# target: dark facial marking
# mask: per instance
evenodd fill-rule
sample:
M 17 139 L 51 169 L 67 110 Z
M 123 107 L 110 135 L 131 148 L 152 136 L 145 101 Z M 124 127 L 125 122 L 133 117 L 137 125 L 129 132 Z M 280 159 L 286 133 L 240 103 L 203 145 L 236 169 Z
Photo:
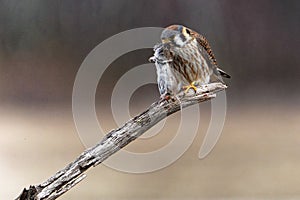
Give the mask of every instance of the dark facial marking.
M 180 37 L 183 42 L 185 42 L 187 40 L 185 36 L 182 34 L 180 34 Z

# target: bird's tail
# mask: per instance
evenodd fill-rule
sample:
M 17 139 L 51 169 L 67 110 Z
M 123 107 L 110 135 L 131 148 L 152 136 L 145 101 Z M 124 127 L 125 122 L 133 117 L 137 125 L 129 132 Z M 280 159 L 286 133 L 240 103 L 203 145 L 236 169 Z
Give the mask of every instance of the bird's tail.
M 223 77 L 227 78 L 231 78 L 231 76 L 227 73 L 219 68 L 217 68 L 218 73 Z

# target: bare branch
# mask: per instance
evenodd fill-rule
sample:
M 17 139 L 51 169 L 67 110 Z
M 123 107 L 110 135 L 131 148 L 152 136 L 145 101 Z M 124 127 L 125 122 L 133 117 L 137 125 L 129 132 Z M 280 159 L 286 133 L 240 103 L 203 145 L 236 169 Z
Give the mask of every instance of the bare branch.
M 210 99 L 215 97 L 217 92 L 223 90 L 228 87 L 221 83 L 213 83 L 200 87 L 196 94 L 184 96 L 185 97 L 180 98 L 180 103 L 177 99 L 161 100 L 154 103 L 144 112 L 130 120 L 121 127 L 108 133 L 99 143 L 83 152 L 78 158 L 44 182 L 40 184 L 32 186 L 28 189 L 24 189 L 17 200 L 51 200 L 59 197 L 85 178 L 85 171 L 91 167 L 99 164 L 116 152 L 137 138 L 160 121 L 170 115 L 180 110 L 181 106 L 184 108 Z

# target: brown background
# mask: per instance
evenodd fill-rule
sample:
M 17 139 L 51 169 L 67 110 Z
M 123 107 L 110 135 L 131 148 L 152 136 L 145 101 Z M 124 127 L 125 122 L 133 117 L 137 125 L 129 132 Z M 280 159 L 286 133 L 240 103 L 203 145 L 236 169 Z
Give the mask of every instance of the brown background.
M 232 75 L 227 92 L 228 112 L 222 137 L 213 152 L 205 160 L 198 160 L 197 154 L 209 121 L 209 102 L 202 105 L 203 115 L 198 135 L 192 146 L 183 157 L 171 166 L 154 173 L 139 175 L 126 174 L 101 166 L 90 171 L 86 180 L 61 199 L 222 199 L 226 198 L 231 199 L 284 199 L 299 198 L 300 194 L 299 154 L 300 150 L 299 80 L 300 72 L 299 46 L 300 25 L 300 1 L 265 0 L 261 1 L 218 0 L 204 1 L 99 1 L 93 0 L 77 1 L 1 0 L 0 5 L 0 122 L 1 146 L 0 199 L 13 199 L 25 186 L 43 181 L 57 170 L 63 167 L 84 149 L 76 132 L 71 110 L 73 82 L 80 65 L 88 53 L 97 45 L 110 36 L 129 29 L 149 26 L 164 27 L 171 24 L 183 24 L 205 35 L 211 44 L 221 67 Z M 107 131 L 116 127 L 109 109 L 111 90 L 119 76 L 136 65 L 146 63 L 152 52 L 150 48 L 129 53 L 121 57 L 110 66 L 101 80 L 97 92 L 97 110 L 105 114 Z M 138 89 L 131 101 L 131 113 L 135 114 L 143 110 L 159 96 L 155 84 Z M 145 141 L 137 141 L 129 146 L 129 150 L 140 151 L 158 148 L 155 138 Z M 162 145 L 169 140 L 175 130 L 171 128 L 163 132 L 169 136 L 158 138 Z

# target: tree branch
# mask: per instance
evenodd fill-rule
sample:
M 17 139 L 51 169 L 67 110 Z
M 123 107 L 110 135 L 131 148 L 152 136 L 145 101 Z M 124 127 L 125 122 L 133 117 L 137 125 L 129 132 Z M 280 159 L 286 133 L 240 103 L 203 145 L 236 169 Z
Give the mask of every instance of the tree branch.
M 179 103 L 178 99 L 161 100 L 154 103 L 144 112 L 130 120 L 121 127 L 108 133 L 99 143 L 83 152 L 78 158 L 44 182 L 40 184 L 31 186 L 27 189 L 25 188 L 16 200 L 52 200 L 57 198 L 69 190 L 86 177 L 85 172 L 87 170 L 91 167 L 95 167 L 116 152 L 137 138 L 160 121 L 170 115 L 178 111 L 182 108 L 190 106 L 200 102 L 209 100 L 215 97 L 216 93 L 227 88 L 227 86 L 221 83 L 210 83 L 212 84 L 205 85 L 198 89 L 197 94 L 188 94 L 181 98 Z

